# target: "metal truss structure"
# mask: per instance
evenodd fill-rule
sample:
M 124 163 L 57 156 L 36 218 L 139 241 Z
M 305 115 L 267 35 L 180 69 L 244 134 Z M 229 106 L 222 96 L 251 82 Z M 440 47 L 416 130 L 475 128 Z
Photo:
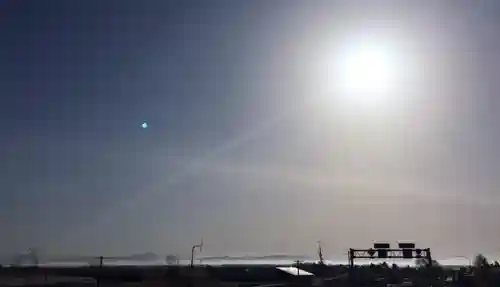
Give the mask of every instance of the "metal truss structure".
M 348 256 L 350 267 L 354 267 L 354 260 L 357 259 L 410 259 L 425 258 L 428 265 L 432 265 L 432 261 L 431 252 L 429 248 L 422 249 L 418 248 L 417 249 L 413 243 L 405 243 L 399 244 L 399 248 L 391 249 L 389 244 L 379 244 L 375 243 L 374 248 L 366 249 L 349 249 Z

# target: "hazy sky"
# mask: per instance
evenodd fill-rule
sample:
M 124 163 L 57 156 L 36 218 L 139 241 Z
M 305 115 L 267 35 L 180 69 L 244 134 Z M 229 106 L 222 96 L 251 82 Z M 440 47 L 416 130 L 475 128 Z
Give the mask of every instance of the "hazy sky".
M 464 255 L 480 251 L 494 254 L 498 250 L 500 206 L 500 117 L 496 112 L 500 107 L 500 55 L 500 5 L 495 1 L 163 1 L 88 1 L 0 1 L 0 228 L 2 232 L 0 255 L 37 247 L 44 253 L 125 254 L 148 251 L 187 254 L 191 245 L 204 237 L 206 254 L 275 253 L 314 254 L 316 240 L 322 240 L 327 256 L 343 256 L 348 247 L 367 247 L 374 241 L 414 240 L 419 246 L 432 248 L 438 256 Z M 400 86 L 374 105 L 355 104 L 333 91 L 340 79 L 328 69 L 347 56 L 341 51 L 356 49 L 369 42 L 392 48 Z M 142 121 L 148 121 L 149 128 L 141 129 Z

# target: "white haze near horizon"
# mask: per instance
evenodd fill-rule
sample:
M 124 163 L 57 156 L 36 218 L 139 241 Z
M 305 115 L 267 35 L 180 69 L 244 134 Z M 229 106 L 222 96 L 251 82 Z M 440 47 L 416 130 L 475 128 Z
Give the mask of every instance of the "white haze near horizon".
M 201 262 L 197 260 L 196 264 L 210 265 L 214 266 L 227 265 L 291 265 L 295 263 L 293 259 L 287 260 L 233 260 L 227 259 L 225 260 L 202 260 Z M 104 266 L 156 266 L 167 265 L 165 261 L 161 260 L 143 261 L 131 261 L 122 260 L 118 261 L 112 261 L 104 262 Z M 87 262 L 48 262 L 39 264 L 39 266 L 50 267 L 75 267 L 91 265 Z M 449 259 L 445 260 L 437 260 L 441 265 L 452 266 L 464 266 L 469 265 L 469 261 L 465 259 Z M 402 260 L 398 261 L 388 261 L 387 264 L 395 264 L 399 266 L 415 266 L 415 262 L 411 260 Z M 349 261 L 345 260 L 326 260 L 326 265 L 347 265 Z M 371 263 L 378 264 L 382 262 L 376 260 L 372 261 L 367 260 L 356 262 L 357 265 L 366 265 Z M 189 265 L 191 261 L 187 260 L 180 260 L 179 265 Z M 313 263 L 318 261 L 312 260 L 304 260 L 303 263 Z
M 223 265 L 290 265 L 295 264 L 296 259 L 291 257 L 287 259 L 247 259 L 243 258 L 207 259 L 199 258 L 195 260 L 195 264 L 218 266 Z M 165 260 L 158 259 L 156 260 L 104 260 L 103 263 L 106 266 L 157 266 L 168 265 Z M 444 266 L 466 266 L 472 264 L 474 257 L 453 257 L 451 258 L 435 260 L 440 264 Z M 378 264 L 385 262 L 389 264 L 395 264 L 399 266 L 415 266 L 415 260 L 375 260 L 356 260 L 355 264 L 359 265 Z M 51 262 L 50 260 L 39 264 L 39 266 L 50 267 L 75 267 L 93 265 L 98 264 L 84 261 Z M 325 259 L 325 263 L 328 265 L 348 265 L 348 259 Z M 303 263 L 314 263 L 319 261 L 313 258 L 309 259 L 301 257 L 299 261 Z M 179 260 L 179 265 L 190 265 L 190 260 L 184 259 Z M 499 257 L 489 257 L 489 262 L 493 262 Z M 31 264 L 22 264 L 28 266 Z

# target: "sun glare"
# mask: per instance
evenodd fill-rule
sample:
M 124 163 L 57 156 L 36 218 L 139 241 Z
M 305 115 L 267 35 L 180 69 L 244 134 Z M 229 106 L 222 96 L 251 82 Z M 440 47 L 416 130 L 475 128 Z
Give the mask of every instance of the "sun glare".
M 310 77 L 310 90 L 317 105 L 318 109 L 334 115 L 348 114 L 353 115 L 380 116 L 384 117 L 403 113 L 407 100 L 405 99 L 412 91 L 407 89 L 414 83 L 416 65 L 409 47 L 399 39 L 384 36 L 360 35 L 341 39 L 337 39 L 318 48 L 312 61 L 313 72 Z
M 339 69 L 337 72 L 337 79 L 339 91 L 343 96 L 343 98 L 361 105 L 377 105 L 389 100 L 394 92 L 397 81 L 396 60 L 389 50 L 381 46 L 373 45 L 361 45 L 358 47 L 354 47 L 345 53 L 339 60 Z
M 392 74 L 391 69 L 392 64 L 389 55 L 384 51 L 380 49 L 368 47 L 363 47 L 358 50 L 353 51 L 345 56 L 342 69 L 343 69 L 343 77 L 342 81 L 344 88 L 347 93 L 351 93 L 378 94 L 388 92 L 394 75 Z

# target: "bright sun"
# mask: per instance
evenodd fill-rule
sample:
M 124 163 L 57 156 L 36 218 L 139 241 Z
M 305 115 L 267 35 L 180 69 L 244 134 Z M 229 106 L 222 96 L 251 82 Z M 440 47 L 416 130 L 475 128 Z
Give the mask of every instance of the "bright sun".
M 337 79 L 340 91 L 346 97 L 357 104 L 379 105 L 388 100 L 393 93 L 397 82 L 396 60 L 390 50 L 382 46 L 376 45 L 364 45 L 350 49 L 345 53 L 339 62 L 338 79 Z
M 310 76 L 310 90 L 315 99 L 319 99 L 319 107 L 329 113 L 335 114 L 372 115 L 388 116 L 401 111 L 404 107 L 408 87 L 413 84 L 416 68 L 414 59 L 405 43 L 390 37 L 379 36 L 375 37 L 369 36 L 363 37 L 362 35 L 345 39 L 338 39 L 319 47 L 312 60 L 313 72 Z
M 329 87 L 326 92 L 338 102 L 336 106 L 346 111 L 351 110 L 354 112 L 367 108 L 371 110 L 381 112 L 380 108 L 384 109 L 389 108 L 395 104 L 397 93 L 401 88 L 402 84 L 402 72 L 401 68 L 404 64 L 396 48 L 392 46 L 390 41 L 370 41 L 365 39 L 361 41 L 349 41 L 344 43 L 343 47 L 337 47 L 334 57 L 330 62 L 330 67 L 325 75 L 330 80 L 324 80 L 323 84 L 328 83 Z
M 358 50 L 355 50 L 347 54 L 343 60 L 343 78 L 342 80 L 345 91 L 349 93 L 362 93 L 367 95 L 370 94 L 378 94 L 388 92 L 394 76 L 391 70 L 392 63 L 387 52 L 379 48 L 363 47 Z

